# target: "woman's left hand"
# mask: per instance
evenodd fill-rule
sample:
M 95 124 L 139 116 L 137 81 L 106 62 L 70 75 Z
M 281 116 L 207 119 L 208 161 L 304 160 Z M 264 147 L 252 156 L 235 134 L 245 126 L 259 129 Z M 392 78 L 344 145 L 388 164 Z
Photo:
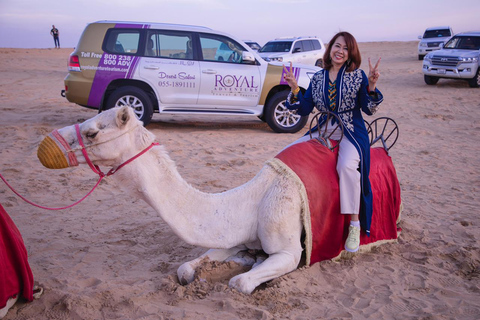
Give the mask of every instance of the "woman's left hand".
M 377 82 L 380 75 L 379 70 L 378 72 L 378 67 L 381 60 L 381 58 L 379 58 L 377 62 L 373 68 L 369 57 L 368 62 L 369 60 L 369 74 L 368 78 L 369 82 L 369 89 L 370 91 L 374 91 L 376 87 L 376 82 Z

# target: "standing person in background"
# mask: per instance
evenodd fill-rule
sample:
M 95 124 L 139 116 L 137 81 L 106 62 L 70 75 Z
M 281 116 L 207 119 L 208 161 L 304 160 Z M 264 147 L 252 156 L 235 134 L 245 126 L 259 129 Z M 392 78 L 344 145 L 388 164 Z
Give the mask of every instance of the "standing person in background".
M 52 28 L 50 33 L 53 37 L 54 40 L 55 48 L 60 48 L 59 37 L 59 30 L 54 26 L 56 25 L 52 25 Z
M 369 236 L 372 212 L 372 193 L 369 179 L 370 161 L 370 150 L 369 139 L 362 115 L 362 111 L 368 115 L 374 114 L 383 99 L 381 92 L 375 87 L 379 76 L 378 68 L 380 58 L 374 67 L 369 61 L 369 77 L 359 68 L 361 63 L 361 55 L 355 38 L 349 32 L 339 32 L 330 41 L 324 56 L 324 69 L 314 75 L 306 92 L 302 93 L 296 81 L 291 64 L 289 71 L 284 65 L 284 78 L 291 88 L 291 93 L 287 96 L 286 107 L 291 110 L 297 110 L 297 114 L 304 116 L 309 115 L 314 107 L 321 111 L 329 111 L 338 116 L 344 129 L 344 138 L 340 141 L 338 154 L 337 167 L 340 191 L 340 213 L 350 215 L 350 224 L 348 237 L 345 244 L 345 249 L 350 252 L 355 252 L 359 249 L 360 241 L 360 230 L 363 229 Z M 312 129 L 312 137 L 318 137 L 319 132 L 333 133 L 330 139 L 337 140 L 341 138 L 340 130 L 335 130 L 338 124 L 335 118 L 327 123 L 327 116 L 320 118 L 318 127 Z M 299 139 L 294 143 L 310 140 L 309 132 L 303 137 Z

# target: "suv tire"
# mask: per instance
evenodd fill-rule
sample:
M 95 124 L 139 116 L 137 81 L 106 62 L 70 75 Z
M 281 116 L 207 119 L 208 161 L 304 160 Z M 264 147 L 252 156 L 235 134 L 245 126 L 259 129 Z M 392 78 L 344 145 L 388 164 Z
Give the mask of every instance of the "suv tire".
M 308 116 L 300 116 L 286 108 L 285 103 L 287 97 L 290 91 L 285 90 L 276 93 L 269 99 L 265 107 L 264 116 L 268 125 L 270 126 L 272 130 L 278 133 L 296 133 L 304 127 L 308 120 Z
M 478 88 L 480 85 L 480 65 L 477 70 L 476 76 L 473 78 L 468 80 L 468 83 L 470 87 L 474 88 Z
M 427 85 L 434 85 L 438 83 L 439 79 L 438 77 L 428 76 L 429 75 L 424 75 L 424 80 Z
M 114 107 L 127 106 L 132 107 L 138 119 L 142 121 L 145 126 L 149 124 L 152 118 L 153 114 L 153 105 L 151 100 L 147 93 L 141 89 L 133 86 L 124 86 L 116 89 L 110 96 L 107 101 L 106 110 Z
M 424 59 L 424 55 L 418 55 L 418 60 L 423 60 Z

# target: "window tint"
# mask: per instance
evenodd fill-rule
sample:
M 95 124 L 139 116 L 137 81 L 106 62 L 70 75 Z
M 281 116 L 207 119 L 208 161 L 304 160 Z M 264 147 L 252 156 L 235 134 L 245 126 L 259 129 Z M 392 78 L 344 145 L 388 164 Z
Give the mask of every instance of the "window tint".
M 114 29 L 110 29 L 107 33 L 105 42 L 104 47 L 105 51 L 110 53 L 133 54 L 137 54 L 138 50 L 140 35 L 140 30 L 130 30 Z
M 303 40 L 302 43 L 304 51 L 312 51 L 313 49 L 313 47 L 312 40 Z
M 239 44 L 233 40 L 229 38 L 221 36 L 206 34 L 200 34 L 200 42 L 203 60 L 208 61 L 215 61 L 237 63 L 242 63 L 242 52 L 247 50 Z
M 158 31 L 152 30 L 147 33 L 147 37 L 145 51 L 145 56 L 178 59 L 193 59 L 192 40 L 192 35 L 188 33 L 164 31 Z
M 449 29 L 440 29 L 436 30 L 429 30 L 425 31 L 423 38 L 430 38 L 443 37 L 447 37 L 451 36 L 451 33 Z
M 476 50 L 480 50 L 480 37 L 460 36 L 456 36 L 449 41 L 445 44 L 444 48 L 449 49 L 457 49 Z
M 264 45 L 259 51 L 260 52 L 289 52 L 292 45 L 292 41 L 276 41 L 272 42 L 269 42 Z
M 321 50 L 322 48 L 322 44 L 321 46 L 320 41 L 316 40 L 310 40 L 312 43 L 314 50 Z
M 303 41 L 297 41 L 294 45 L 293 50 L 292 48 L 292 53 L 296 52 L 300 52 L 304 51 L 303 46 Z

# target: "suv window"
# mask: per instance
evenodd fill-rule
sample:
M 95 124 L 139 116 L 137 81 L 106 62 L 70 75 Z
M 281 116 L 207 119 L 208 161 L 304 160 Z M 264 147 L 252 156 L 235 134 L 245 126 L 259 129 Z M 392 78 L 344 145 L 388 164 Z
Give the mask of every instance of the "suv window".
M 145 52 L 145 56 L 166 58 L 175 59 L 186 59 L 190 60 L 193 59 L 192 40 L 192 35 L 189 33 L 165 31 L 148 31 Z
M 137 54 L 138 50 L 140 35 L 140 30 L 136 30 L 128 29 L 130 30 L 114 29 L 110 29 L 107 33 L 104 44 L 104 51 L 111 53 L 128 54 Z
M 429 30 L 425 31 L 423 38 L 428 38 L 445 37 L 450 37 L 451 35 L 451 33 L 449 29 L 440 29 L 436 30 Z
M 302 41 L 297 41 L 294 45 L 293 50 L 292 48 L 292 53 L 298 52 L 302 52 L 304 51 L 302 43 Z
M 260 52 L 289 52 L 292 45 L 292 41 L 277 41 L 273 42 L 269 42 L 264 45 L 259 51 Z
M 445 44 L 444 48 L 449 49 L 459 49 L 476 50 L 480 50 L 480 37 L 466 36 L 456 36 L 450 40 Z
M 304 51 L 313 51 L 314 49 L 313 47 L 312 40 L 303 40 L 302 42 L 301 40 L 303 47 Z
M 200 42 L 203 60 L 208 61 L 215 61 L 235 63 L 242 63 L 242 52 L 247 50 L 239 44 L 231 39 L 225 37 L 213 35 L 205 34 L 200 34 Z
M 321 50 L 322 48 L 322 44 L 321 46 L 320 41 L 316 40 L 310 40 L 310 41 L 312 44 L 314 48 L 314 50 Z

